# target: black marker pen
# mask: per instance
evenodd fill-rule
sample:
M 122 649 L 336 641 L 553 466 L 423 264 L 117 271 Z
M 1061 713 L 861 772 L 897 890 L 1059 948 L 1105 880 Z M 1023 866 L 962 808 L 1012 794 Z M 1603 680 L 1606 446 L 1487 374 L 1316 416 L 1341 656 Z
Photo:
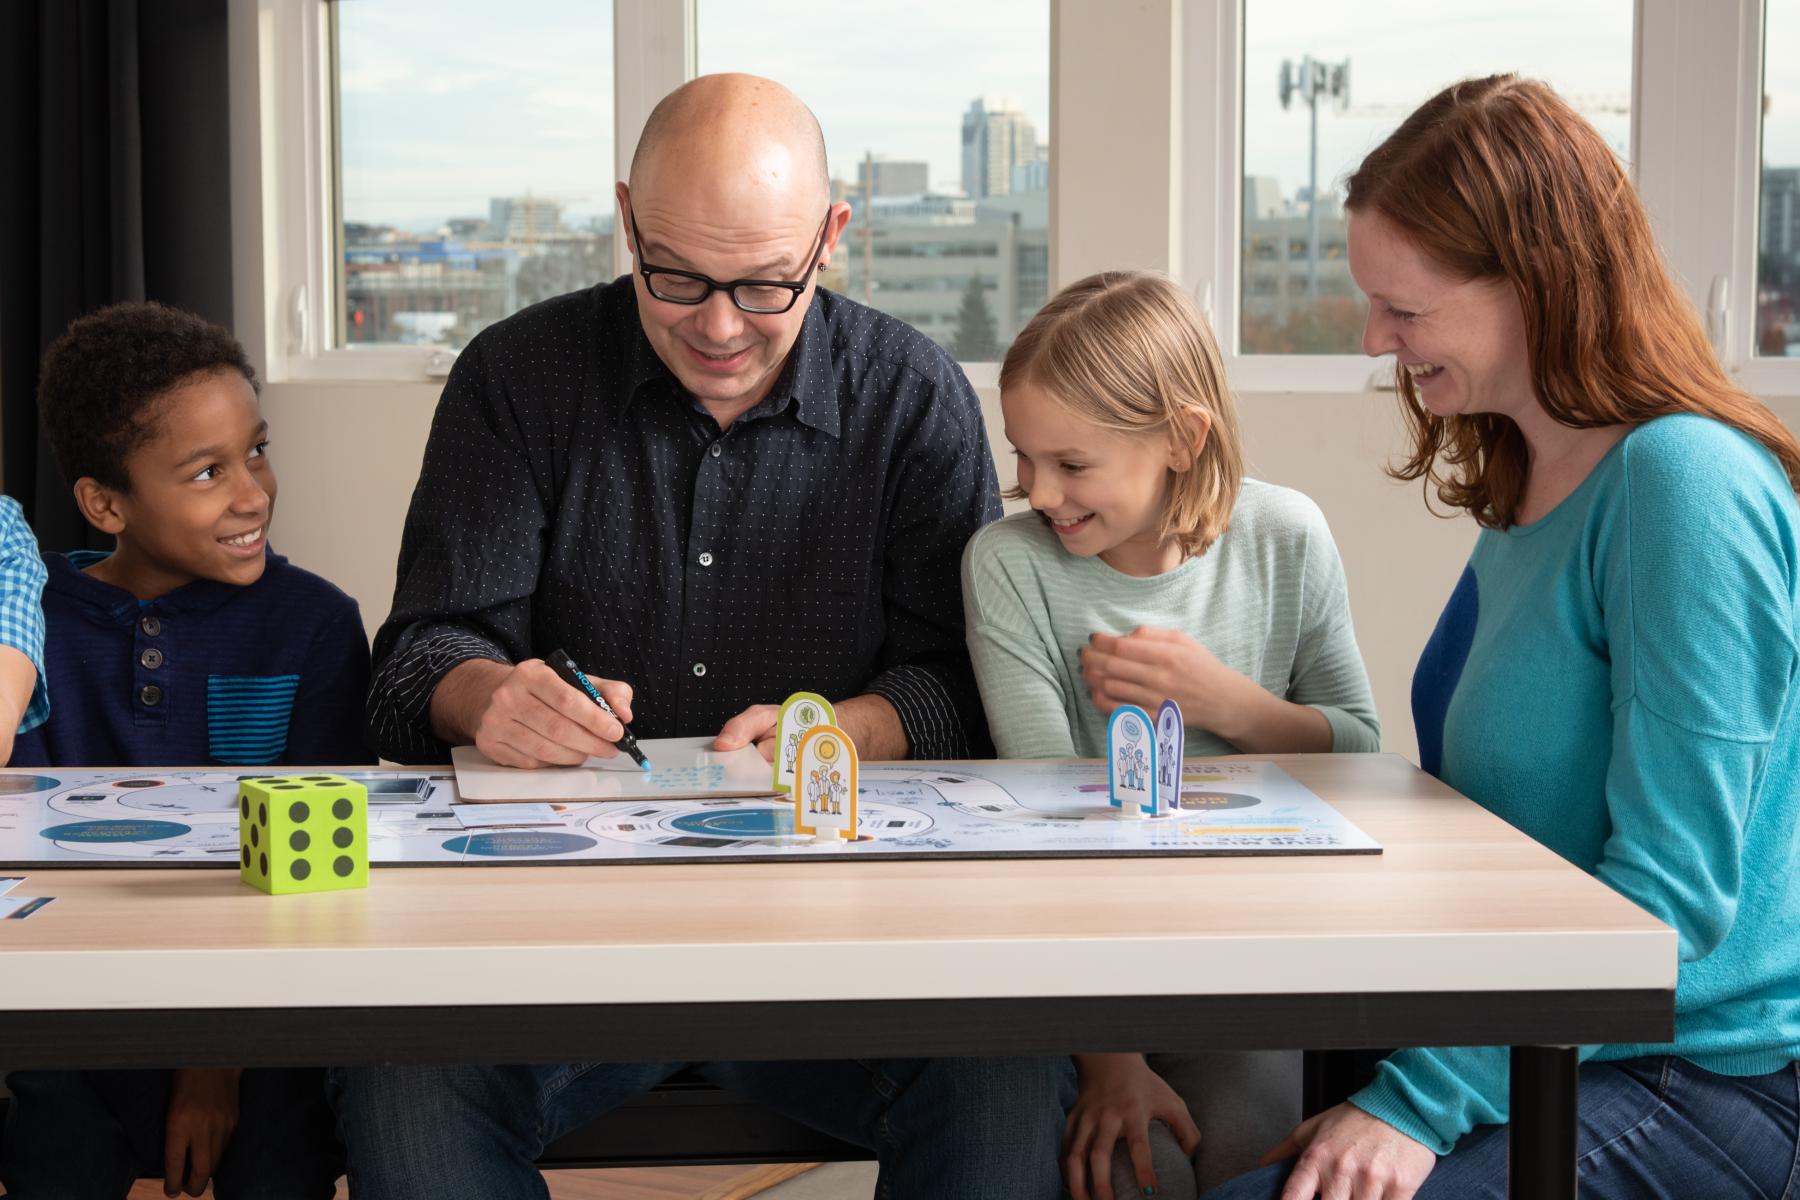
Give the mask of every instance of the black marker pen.
M 565 651 L 558 649 L 548 654 L 545 660 L 561 679 L 584 693 L 607 714 L 617 718 L 618 714 L 594 686 Z M 635 736 L 621 720 L 623 735 L 616 745 L 647 771 L 651 766 L 639 747 Z

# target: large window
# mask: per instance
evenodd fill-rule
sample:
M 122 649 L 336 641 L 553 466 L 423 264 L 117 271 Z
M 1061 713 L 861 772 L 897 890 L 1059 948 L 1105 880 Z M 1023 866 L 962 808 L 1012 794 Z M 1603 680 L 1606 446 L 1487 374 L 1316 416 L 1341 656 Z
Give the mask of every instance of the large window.
M 1390 17 L 1342 0 L 1198 0 L 1112 7 L 1083 0 L 874 0 L 850 6 L 817 0 L 550 0 L 508 8 L 477 0 L 236 0 L 231 4 L 234 194 L 245 202 L 232 230 L 241 329 L 276 379 L 420 380 L 441 374 L 479 328 L 533 300 L 610 276 L 624 265 L 609 198 L 651 104 L 696 71 L 749 70 L 789 83 L 822 118 L 836 190 L 855 212 L 825 285 L 908 319 L 967 362 L 993 361 L 1059 280 L 1111 265 L 1169 269 L 1213 318 L 1234 384 L 1246 392 L 1347 392 L 1392 380 L 1357 353 L 1361 307 L 1345 265 L 1341 181 L 1405 115 L 1448 81 L 1508 69 L 1544 78 L 1575 102 L 1630 164 L 1663 249 L 1729 368 L 1759 395 L 1800 396 L 1800 389 L 1800 165 L 1800 0 L 1447 0 Z M 1060 121 L 1053 223 L 1047 152 L 1052 101 Z
M 1629 152 L 1633 54 L 1633 0 L 1560 0 L 1496 5 L 1490 0 L 1447 0 L 1374 18 L 1370 8 L 1334 0 L 1246 0 L 1242 81 L 1242 187 L 1239 346 L 1245 354 L 1355 354 L 1359 349 L 1364 307 L 1346 264 L 1343 182 L 1365 156 L 1413 110 L 1443 86 L 1465 77 L 1510 71 L 1546 80 L 1574 103 L 1624 158 Z M 1792 135 L 1800 143 L 1800 121 Z
M 529 5 L 495 5 L 487 0 L 343 0 L 333 4 L 337 127 L 336 280 L 332 345 L 352 348 L 399 343 L 459 348 L 484 327 L 534 302 L 612 276 L 613 165 L 613 10 L 608 0 L 539 0 Z
M 822 285 L 902 318 L 967 362 L 995 360 L 1048 295 L 1049 3 L 1045 0 L 875 0 L 850 6 L 815 0 L 744 4 L 741 0 L 696 0 L 698 71 L 744 71 L 776 78 L 794 90 L 814 110 L 824 128 L 835 197 L 850 204 L 854 216 Z
M 1765 356 L 1800 357 L 1800 5 L 1790 2 L 1768 4 L 1763 49 L 1763 90 L 1758 228 L 1756 353 Z

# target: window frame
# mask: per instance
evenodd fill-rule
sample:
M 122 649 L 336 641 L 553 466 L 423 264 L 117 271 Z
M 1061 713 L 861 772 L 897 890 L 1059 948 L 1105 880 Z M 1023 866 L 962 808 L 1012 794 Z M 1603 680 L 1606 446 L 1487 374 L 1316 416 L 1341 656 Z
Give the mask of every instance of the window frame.
M 1732 230 L 1725 282 L 1710 284 L 1708 301 L 1718 288 L 1726 298 L 1722 333 L 1714 343 L 1726 365 L 1742 387 L 1759 397 L 1800 397 L 1800 357 L 1759 356 L 1756 344 L 1756 305 L 1761 216 L 1763 100 L 1766 39 L 1766 4 L 1759 0 L 1738 0 L 1735 24 L 1723 21 L 1719 45 L 1713 52 L 1719 71 L 1737 85 L 1718 101 L 1720 122 L 1731 120 L 1732 137 L 1716 139 L 1734 148 L 1730 210 L 1713 216 Z M 1716 328 L 1720 314 L 1701 307 Z M 1726 37 L 1735 32 L 1735 47 Z
M 236 324 L 242 342 L 269 381 L 307 383 L 337 381 L 419 383 L 445 378 L 456 359 L 455 349 L 427 346 L 334 347 L 342 220 L 336 206 L 336 128 L 332 0 L 245 0 L 230 7 L 233 255 Z M 644 123 L 655 102 L 696 73 L 696 12 L 693 0 L 614 0 L 614 178 L 624 179 Z M 998 363 L 965 363 L 964 371 L 977 389 L 997 386 Z M 624 237 L 613 238 L 614 276 L 632 270 Z
M 1743 388 L 1764 399 L 1800 396 L 1800 360 L 1760 358 L 1755 354 L 1755 304 L 1760 186 L 1763 0 L 1725 0 L 1703 12 L 1682 0 L 1639 0 L 1638 61 L 1633 103 L 1644 119 L 1633 139 L 1639 148 L 1636 180 L 1667 262 L 1683 285 L 1724 368 Z
M 342 225 L 336 205 L 336 98 L 332 40 L 334 0 L 246 0 L 230 7 L 234 280 L 238 331 L 253 359 L 274 382 L 353 381 L 421 382 L 447 376 L 457 351 L 445 347 L 389 345 L 353 348 L 333 347 Z M 613 0 L 614 177 L 624 178 L 643 123 L 655 102 L 694 73 L 693 6 L 686 0 Z M 623 238 L 612 240 L 615 275 L 630 269 Z
M 1047 0 L 1050 6 L 1050 291 L 1101 265 L 1163 269 L 1188 286 L 1220 338 L 1230 379 L 1240 394 L 1344 394 L 1392 388 L 1392 366 L 1357 355 L 1251 355 L 1238 350 L 1243 161 L 1241 126 L 1244 0 L 1157 0 L 1098 15 L 1082 0 Z M 447 374 L 455 352 L 434 346 L 328 349 L 336 282 L 331 169 L 330 0 L 245 0 L 230 7 L 234 272 L 239 335 L 271 381 L 426 381 Z M 1688 292 L 1729 372 L 1761 397 L 1800 397 L 1800 361 L 1756 356 L 1754 315 L 1760 186 L 1763 0 L 1726 0 L 1702 7 L 1683 0 L 1636 0 L 1633 10 L 1632 171 L 1667 259 Z M 695 73 L 696 27 L 693 0 L 614 0 L 615 173 L 624 178 L 642 123 L 656 100 Z M 963 369 L 979 390 L 997 385 L 997 363 L 967 363 Z M 1134 61 L 1134 88 L 1121 90 L 1111 82 L 1122 55 Z M 623 237 L 613 239 L 615 273 L 630 269 Z M 1142 50 L 1161 41 L 1169 46 L 1169 60 Z
M 1636 0 L 1633 11 L 1631 171 L 1668 259 L 1706 325 L 1723 363 L 1741 384 L 1758 396 L 1800 396 L 1800 362 L 1757 357 L 1753 351 L 1760 174 L 1763 0 L 1724 0 L 1715 8 L 1674 0 Z M 1184 78 L 1195 82 L 1182 100 L 1188 162 L 1184 182 L 1187 237 L 1179 271 L 1217 331 L 1233 388 L 1242 393 L 1340 394 L 1393 389 L 1392 359 L 1373 360 L 1359 355 L 1246 354 L 1239 346 L 1243 200 L 1242 100 L 1244 8 L 1250 0 L 1192 0 L 1183 37 Z
M 1372 360 L 1358 354 L 1322 355 L 1246 354 L 1240 350 L 1243 195 L 1242 85 L 1244 66 L 1244 0 L 1196 0 L 1189 7 L 1182 40 L 1183 80 L 1200 81 L 1182 94 L 1182 124 L 1187 133 L 1183 183 L 1185 224 L 1196 232 L 1184 238 L 1179 277 L 1191 287 L 1197 304 L 1215 332 L 1233 390 L 1239 393 L 1346 393 L 1392 386 L 1392 360 Z

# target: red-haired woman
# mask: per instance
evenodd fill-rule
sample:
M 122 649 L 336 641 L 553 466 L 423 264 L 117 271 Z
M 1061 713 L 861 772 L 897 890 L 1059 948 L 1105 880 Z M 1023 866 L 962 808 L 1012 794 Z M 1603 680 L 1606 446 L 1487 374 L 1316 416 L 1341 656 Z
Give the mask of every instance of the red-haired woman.
M 1413 445 L 1397 476 L 1424 480 L 1444 504 L 1471 513 L 1483 531 L 1417 668 L 1412 695 L 1423 766 L 1677 929 L 1681 949 L 1672 1043 L 1584 1047 L 1580 1107 L 1580 1187 L 1589 1200 L 1800 1195 L 1800 852 L 1800 635 L 1800 445 L 1769 411 L 1727 379 L 1657 251 L 1642 207 L 1619 162 L 1595 131 L 1543 84 L 1501 76 L 1459 83 L 1431 99 L 1363 163 L 1349 182 L 1350 269 L 1369 300 L 1364 350 L 1394 356 Z M 1270 1157 L 1287 1160 L 1214 1191 L 1213 1200 L 1401 1200 L 1503 1196 L 1506 1187 L 1507 1055 L 1503 1048 L 1401 1050 L 1348 1102 L 1301 1125 Z

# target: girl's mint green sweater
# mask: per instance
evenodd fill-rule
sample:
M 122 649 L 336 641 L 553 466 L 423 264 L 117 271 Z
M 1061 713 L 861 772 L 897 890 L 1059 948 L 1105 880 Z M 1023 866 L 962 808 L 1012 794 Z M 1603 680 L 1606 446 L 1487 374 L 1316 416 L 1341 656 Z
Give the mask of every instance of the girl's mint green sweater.
M 1106 719 L 1094 705 L 1082 680 L 1080 652 L 1093 632 L 1123 635 L 1143 626 L 1180 630 L 1208 648 L 1224 665 L 1292 703 L 1313 706 L 1328 719 L 1336 751 L 1379 750 L 1380 732 L 1367 676 L 1355 640 L 1344 574 L 1334 541 L 1319 508 L 1298 491 L 1245 479 L 1225 532 L 1203 553 L 1158 576 L 1136 577 L 1120 573 L 1098 558 L 1072 555 L 1037 512 L 1011 515 L 976 532 L 964 553 L 963 588 L 968 645 L 995 746 L 1003 759 L 1106 755 Z M 1185 751 L 1192 756 L 1236 753 L 1236 748 L 1206 729 L 1189 727 Z
M 1680 414 L 1646 423 L 1620 441 L 1567 500 L 1531 525 L 1484 531 L 1418 665 L 1412 696 L 1423 767 L 1675 928 L 1681 948 L 1672 1043 L 1586 1047 L 1582 1054 L 1600 1061 L 1672 1053 L 1721 1075 L 1763 1075 L 1800 1056 L 1800 706 L 1796 706 L 1800 600 L 1800 513 L 1791 483 L 1773 456 L 1751 438 L 1710 419 Z M 1472 1127 L 1507 1120 L 1507 1052 L 1504 1048 L 1408 1049 L 1391 1056 L 1353 1103 L 1443 1154 Z

